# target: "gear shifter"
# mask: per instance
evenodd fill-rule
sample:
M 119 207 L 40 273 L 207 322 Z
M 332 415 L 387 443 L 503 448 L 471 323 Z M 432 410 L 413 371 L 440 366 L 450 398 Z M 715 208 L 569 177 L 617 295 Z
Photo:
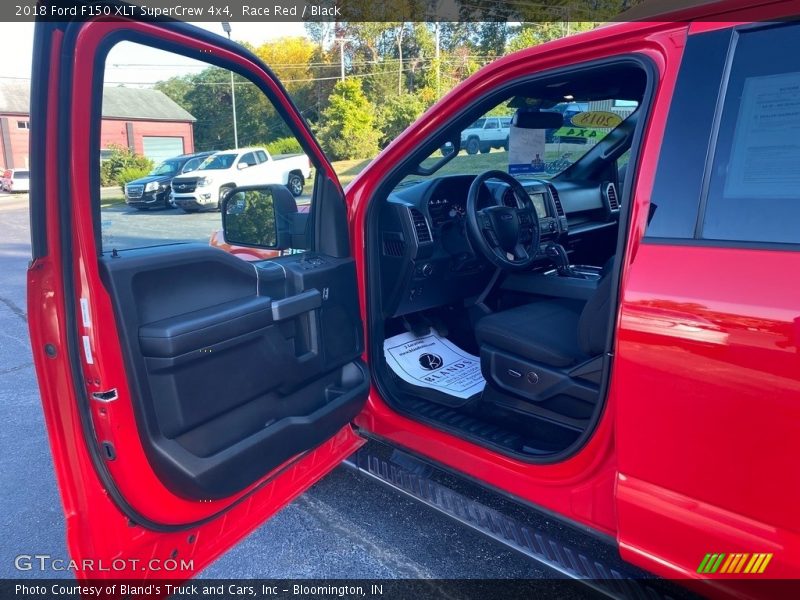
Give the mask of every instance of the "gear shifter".
M 559 276 L 568 277 L 577 277 L 577 274 L 570 265 L 567 253 L 563 246 L 559 244 L 550 242 L 545 248 L 545 254 L 556 267 Z

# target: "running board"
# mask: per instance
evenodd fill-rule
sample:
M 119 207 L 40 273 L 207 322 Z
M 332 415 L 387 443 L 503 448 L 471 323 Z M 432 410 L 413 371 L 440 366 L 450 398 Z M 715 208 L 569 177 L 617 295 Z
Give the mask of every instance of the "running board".
M 659 600 L 671 600 L 695 596 L 687 590 L 679 589 L 625 563 L 620 560 L 599 560 L 591 554 L 563 543 L 541 528 L 532 526 L 459 492 L 435 479 L 453 482 L 453 476 L 422 460 L 403 452 L 388 450 L 388 446 L 373 440 L 347 459 L 344 464 L 427 505 L 469 527 L 533 559 L 566 577 L 579 580 L 596 591 L 614 599 Z M 512 502 L 496 493 L 494 497 L 503 502 Z M 526 506 L 525 511 L 536 510 Z

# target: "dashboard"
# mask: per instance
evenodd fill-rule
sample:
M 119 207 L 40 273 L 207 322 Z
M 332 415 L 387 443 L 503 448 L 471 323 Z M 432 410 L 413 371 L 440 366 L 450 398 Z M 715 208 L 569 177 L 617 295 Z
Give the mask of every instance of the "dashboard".
M 458 301 L 482 294 L 496 269 L 472 246 L 466 227 L 466 201 L 474 175 L 451 175 L 401 185 L 394 189 L 382 207 L 380 227 L 382 299 L 385 316 L 397 316 Z M 535 207 L 540 224 L 541 246 L 555 241 L 567 246 L 573 230 L 583 232 L 589 227 L 607 226 L 615 222 L 616 213 L 609 210 L 607 199 L 608 184 L 588 183 L 580 186 L 570 182 L 551 182 L 535 179 L 521 179 L 521 183 Z M 477 200 L 479 209 L 494 205 L 516 206 L 516 199 L 510 187 L 501 181 L 488 181 L 481 189 Z M 542 251 L 541 267 L 548 264 Z

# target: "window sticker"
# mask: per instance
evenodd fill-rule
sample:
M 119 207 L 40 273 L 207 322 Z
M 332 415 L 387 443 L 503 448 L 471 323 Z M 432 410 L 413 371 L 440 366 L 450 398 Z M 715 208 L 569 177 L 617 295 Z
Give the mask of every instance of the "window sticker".
M 724 191 L 724 198 L 797 198 L 800 184 L 800 72 L 747 78 L 743 88 Z
M 525 173 L 543 173 L 545 169 L 545 129 L 525 129 L 512 126 L 509 132 L 509 173 L 513 175 Z

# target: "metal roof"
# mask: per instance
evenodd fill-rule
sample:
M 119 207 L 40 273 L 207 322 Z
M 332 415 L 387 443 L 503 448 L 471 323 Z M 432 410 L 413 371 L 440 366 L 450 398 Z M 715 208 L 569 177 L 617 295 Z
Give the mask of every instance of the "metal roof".
M 173 121 L 188 121 L 192 122 L 196 120 L 192 115 L 160 91 L 153 89 L 121 87 L 104 87 L 103 94 L 103 118 Z M 0 82 L 0 113 L 10 113 L 29 114 L 30 88 L 28 82 Z

